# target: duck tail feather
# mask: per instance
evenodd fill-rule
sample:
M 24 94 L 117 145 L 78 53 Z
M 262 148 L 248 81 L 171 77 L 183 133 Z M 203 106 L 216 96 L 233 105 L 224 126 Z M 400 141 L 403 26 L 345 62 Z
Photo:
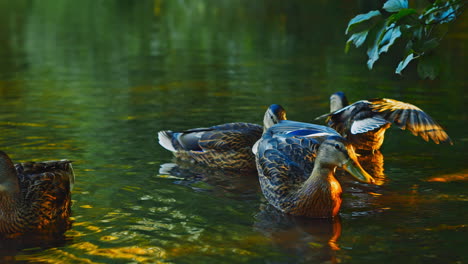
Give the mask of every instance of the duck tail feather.
M 165 130 L 167 131 L 162 131 L 158 132 L 158 134 L 159 144 L 166 149 L 172 152 L 176 152 L 176 150 L 172 143 L 172 131 L 171 131 Z
M 331 114 L 332 113 L 327 113 L 325 114 L 324 114 L 315 118 L 314 120 L 318 120 L 326 118 L 330 116 Z

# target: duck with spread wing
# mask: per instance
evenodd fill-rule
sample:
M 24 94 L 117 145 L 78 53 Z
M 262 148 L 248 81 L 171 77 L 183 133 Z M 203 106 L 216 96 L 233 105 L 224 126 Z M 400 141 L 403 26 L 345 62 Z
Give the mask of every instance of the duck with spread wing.
M 383 143 L 385 131 L 393 124 L 404 130 L 410 131 L 413 135 L 422 137 L 426 142 L 430 139 L 437 144 L 442 143 L 446 143 L 453 144 L 450 138 L 441 126 L 436 122 L 426 113 L 423 110 L 412 104 L 399 101 L 392 99 L 382 98 L 365 100 L 361 100 L 349 105 L 346 97 L 343 92 L 338 92 L 331 95 L 330 100 L 330 113 L 321 116 L 316 119 L 325 118 L 329 126 L 334 129 L 348 140 L 357 150 L 367 152 L 373 152 L 380 149 Z

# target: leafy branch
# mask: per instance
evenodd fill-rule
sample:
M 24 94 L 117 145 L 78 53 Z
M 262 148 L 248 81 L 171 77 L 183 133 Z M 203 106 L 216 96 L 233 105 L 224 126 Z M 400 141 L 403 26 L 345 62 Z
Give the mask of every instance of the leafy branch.
M 348 52 L 352 44 L 357 48 L 367 42 L 367 52 L 368 58 L 367 65 L 369 69 L 373 68 L 375 62 L 379 59 L 382 54 L 387 52 L 397 40 L 402 43 L 406 43 L 403 56 L 394 73 L 401 74 L 411 61 L 418 59 L 418 72 L 421 77 L 433 79 L 437 76 L 439 69 L 432 52 L 439 44 L 445 34 L 440 25 L 454 21 L 462 12 L 467 1 L 457 0 L 437 0 L 421 11 L 408 7 L 408 0 L 388 0 L 384 4 L 381 10 L 374 10 L 364 14 L 360 14 L 351 19 L 348 24 L 346 34 L 351 34 L 346 44 L 345 51 Z

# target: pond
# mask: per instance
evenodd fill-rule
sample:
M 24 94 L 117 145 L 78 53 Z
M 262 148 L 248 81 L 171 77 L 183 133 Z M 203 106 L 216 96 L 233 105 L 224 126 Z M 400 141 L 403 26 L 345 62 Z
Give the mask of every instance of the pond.
M 15 241 L 2 241 L 0 245 L 0 262 L 39 263 L 378 263 L 462 263 L 467 261 L 467 147 L 466 104 L 467 18 L 454 23 L 440 48 L 443 70 L 436 80 L 420 80 L 413 64 L 399 76 L 393 73 L 400 55 L 391 53 L 378 61 L 371 72 L 366 67 L 365 50 L 356 49 L 344 54 L 345 30 L 349 18 L 377 7 L 364 1 L 239 1 L 217 0 L 189 1 L 20 1 L 0 3 L 0 130 L 1 149 L 11 155 L 14 162 L 66 159 L 74 160 L 76 183 L 73 192 L 73 225 L 63 239 L 28 245 Z M 316 220 L 286 216 L 270 208 L 260 192 L 257 176 L 206 170 L 202 167 L 188 166 L 169 169 L 173 161 L 171 153 L 157 145 L 157 132 L 164 129 L 181 130 L 238 121 L 260 123 L 267 106 L 275 102 L 286 107 L 289 119 L 308 122 L 327 111 L 329 94 L 343 90 L 351 101 L 376 97 L 386 97 L 413 103 L 426 111 L 446 129 L 455 145 L 435 145 L 396 128 L 388 130 L 382 150 L 384 161 L 383 185 L 376 187 L 351 182 L 345 190 L 340 216 L 333 220 Z

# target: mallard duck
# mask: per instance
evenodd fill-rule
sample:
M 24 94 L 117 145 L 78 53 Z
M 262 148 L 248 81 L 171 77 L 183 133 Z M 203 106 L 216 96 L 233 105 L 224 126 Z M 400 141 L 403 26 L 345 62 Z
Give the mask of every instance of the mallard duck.
M 374 151 L 380 149 L 383 143 L 385 131 L 393 124 L 397 125 L 401 129 L 410 131 L 415 136 L 421 136 L 426 142 L 430 139 L 437 144 L 442 143 L 446 143 L 453 144 L 446 132 L 429 115 L 419 108 L 411 104 L 391 99 L 384 98 L 364 100 L 358 101 L 350 105 L 343 92 L 338 92 L 331 95 L 330 100 L 330 113 L 321 116 L 316 119 L 326 118 L 327 124 L 348 139 L 351 144 L 357 149 L 363 151 Z
M 206 128 L 197 128 L 188 130 L 181 132 L 175 132 L 168 130 L 158 132 L 159 145 L 170 151 L 179 159 L 205 165 L 209 167 L 236 170 L 255 170 L 255 158 L 251 151 L 252 146 L 261 136 L 264 131 L 281 120 L 286 120 L 286 113 L 283 107 L 274 103 L 267 110 L 264 116 L 263 122 L 264 126 L 248 123 L 244 123 L 240 122 L 223 124 Z
M 5 236 L 13 236 L 38 232 L 63 232 L 70 226 L 69 217 L 71 213 L 71 191 L 74 181 L 74 175 L 71 162 L 67 160 L 39 162 L 30 162 L 13 165 L 12 161 L 6 153 L 0 151 L 0 235 Z
M 333 129 L 323 126 L 286 120 L 268 129 L 254 146 L 252 150 L 255 154 L 261 189 L 268 202 L 282 212 L 294 215 L 321 218 L 333 217 L 337 215 L 341 205 L 341 186 L 334 176 L 337 167 L 342 167 L 361 182 L 371 183 L 375 180 L 364 171 L 357 160 L 353 147 Z

